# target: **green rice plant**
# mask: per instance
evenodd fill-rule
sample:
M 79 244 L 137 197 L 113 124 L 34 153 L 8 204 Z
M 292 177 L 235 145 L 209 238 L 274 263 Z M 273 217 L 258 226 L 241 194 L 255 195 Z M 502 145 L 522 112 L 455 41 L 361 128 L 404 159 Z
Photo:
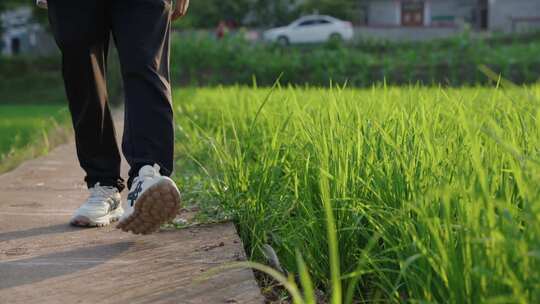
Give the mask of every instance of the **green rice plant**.
M 492 88 L 477 87 L 456 89 L 380 86 L 359 90 L 335 86 L 329 89 L 284 87 L 277 86 L 272 89 L 237 87 L 177 91 L 177 146 L 180 158 L 189 160 L 195 165 L 176 168 L 181 176 L 188 167 L 209 181 L 206 189 L 221 209 L 233 217 L 248 253 L 253 261 L 264 262 L 263 245 L 271 245 L 288 273 L 302 274 L 293 278 L 304 302 L 309 303 L 311 290 L 322 289 L 332 303 L 374 302 L 449 303 L 535 303 L 540 301 L 540 146 L 540 87 L 511 86 Z

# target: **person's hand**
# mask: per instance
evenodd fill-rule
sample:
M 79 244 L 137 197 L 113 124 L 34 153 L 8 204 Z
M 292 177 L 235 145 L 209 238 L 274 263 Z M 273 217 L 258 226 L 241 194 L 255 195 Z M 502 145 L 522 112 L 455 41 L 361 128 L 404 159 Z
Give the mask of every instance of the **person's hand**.
M 37 6 L 41 8 L 46 9 L 48 8 L 48 5 L 47 0 L 36 0 L 36 2 Z
M 176 0 L 175 3 L 174 9 L 172 15 L 172 19 L 173 21 L 177 20 L 182 17 L 186 15 L 189 5 L 189 0 Z

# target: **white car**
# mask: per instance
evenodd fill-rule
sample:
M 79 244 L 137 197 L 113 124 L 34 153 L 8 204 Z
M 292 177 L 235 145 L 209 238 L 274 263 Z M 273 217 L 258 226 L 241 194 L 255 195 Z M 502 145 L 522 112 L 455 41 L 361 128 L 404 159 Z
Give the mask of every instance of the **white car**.
M 276 42 L 283 45 L 298 43 L 319 43 L 326 42 L 330 40 L 337 40 L 342 41 L 351 40 L 353 37 L 353 27 L 351 23 L 346 21 L 343 21 L 333 17 L 324 15 L 312 15 L 310 16 L 304 16 L 287 26 L 271 29 L 263 33 L 264 40 L 272 42 Z

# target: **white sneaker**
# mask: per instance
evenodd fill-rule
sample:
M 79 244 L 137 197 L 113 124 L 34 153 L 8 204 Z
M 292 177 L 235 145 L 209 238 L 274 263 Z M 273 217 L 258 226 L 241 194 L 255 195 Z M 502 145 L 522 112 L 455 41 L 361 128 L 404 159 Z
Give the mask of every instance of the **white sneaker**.
M 99 227 L 108 225 L 112 222 L 117 221 L 122 216 L 123 212 L 121 205 L 121 197 L 117 187 L 101 186 L 98 182 L 95 186 L 89 189 L 90 195 L 86 202 L 79 208 L 75 212 L 70 222 L 73 226 L 94 227 Z
M 126 212 L 121 218 L 117 228 L 121 229 L 126 232 L 131 231 L 136 234 L 148 234 L 157 231 L 161 225 L 175 218 L 180 208 L 180 193 L 174 181 L 168 177 L 161 176 L 159 172 L 160 168 L 157 164 L 152 167 L 148 165 L 143 167 L 139 171 L 139 175 L 134 180 L 127 198 Z

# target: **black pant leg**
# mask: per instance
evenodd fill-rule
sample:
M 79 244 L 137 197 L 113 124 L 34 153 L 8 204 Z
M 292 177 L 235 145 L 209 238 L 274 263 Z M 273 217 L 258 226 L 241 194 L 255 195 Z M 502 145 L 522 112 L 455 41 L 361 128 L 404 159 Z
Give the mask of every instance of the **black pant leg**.
M 86 182 L 90 188 L 99 181 L 101 185 L 117 186 L 121 191 L 123 187 L 123 181 L 120 177 L 120 167 L 121 159 L 116 139 L 113 122 L 108 104 L 108 97 L 106 85 L 106 61 L 110 31 L 110 17 L 108 13 L 108 0 L 77 1 L 69 0 L 49 0 L 49 18 L 54 36 L 62 54 L 62 68 L 66 92 L 74 128 L 78 156 L 81 166 L 86 173 Z
M 171 0 L 111 0 L 111 9 L 112 31 L 119 54 L 125 92 L 125 119 L 123 143 L 122 147 L 125 156 L 131 167 L 129 185 L 141 166 L 159 163 L 162 175 L 170 175 L 173 169 L 174 135 L 173 115 L 169 69 L 170 58 L 169 51 Z

